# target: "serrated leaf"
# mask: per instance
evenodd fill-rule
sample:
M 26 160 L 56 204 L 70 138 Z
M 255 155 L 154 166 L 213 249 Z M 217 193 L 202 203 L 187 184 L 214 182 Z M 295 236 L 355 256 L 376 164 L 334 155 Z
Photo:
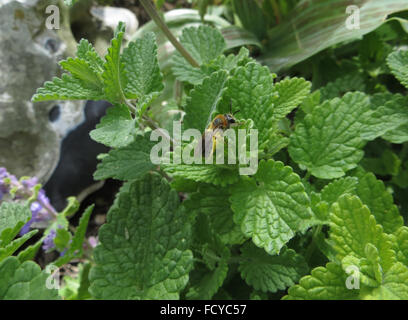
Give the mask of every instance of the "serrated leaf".
M 103 94 L 102 92 L 103 84 L 100 73 L 95 72 L 93 68 L 90 66 L 86 60 L 78 58 L 68 58 L 67 60 L 63 60 L 59 62 L 62 68 L 67 71 L 75 78 L 82 81 L 88 87 L 100 92 L 101 96 Z
M 65 264 L 72 260 L 72 259 L 81 257 L 83 250 L 83 245 L 89 220 L 94 207 L 94 205 L 92 205 L 87 208 L 83 214 L 80 219 L 79 224 L 72 239 L 72 241 L 69 247 L 63 256 L 59 257 L 54 263 L 58 268 Z
M 356 177 L 346 177 L 344 178 L 338 179 L 330 183 L 323 188 L 321 192 L 321 199 L 331 205 L 338 200 L 338 198 L 345 194 L 355 194 L 355 187 L 358 185 L 359 181 Z
M 44 239 L 45 239 L 45 235 L 40 239 L 35 243 L 35 244 L 27 246 L 24 250 L 20 251 L 17 257 L 19 259 L 20 263 L 22 263 L 29 260 L 34 260 L 35 257 L 42 244 Z
M 184 28 L 180 38 L 180 42 L 183 46 L 200 66 L 201 65 L 208 63 L 222 54 L 226 47 L 224 38 L 218 30 L 209 26 L 201 26 L 197 28 L 196 27 Z M 200 83 L 199 79 L 202 79 L 202 69 L 191 66 L 178 52 L 173 55 L 173 65 L 172 69 L 178 80 L 196 84 Z
M 233 113 L 240 109 L 240 117 L 247 119 L 253 119 L 255 128 L 259 130 L 259 145 L 267 141 L 273 130 L 274 116 L 274 107 L 275 95 L 273 87 L 273 79 L 275 75 L 270 73 L 269 69 L 254 62 L 250 62 L 245 66 L 237 67 L 233 75 L 229 80 L 227 86 L 227 97 L 231 100 Z
M 230 193 L 228 189 L 208 185 L 199 188 L 198 192 L 192 194 L 189 199 L 184 202 L 188 210 L 197 212 L 199 214 L 205 214 L 209 219 L 210 226 L 214 233 L 216 233 L 224 244 L 239 244 L 243 242 L 245 238 L 241 231 L 240 227 L 233 220 L 233 213 L 230 207 L 229 198 Z
M 18 233 L 23 226 L 31 219 L 31 212 L 27 204 L 21 204 L 13 202 L 2 202 L 0 206 L 0 247 L 6 247 L 14 238 Z
M 119 103 L 123 102 L 124 98 L 124 89 L 127 85 L 127 78 L 124 71 L 124 65 L 122 61 L 120 53 L 122 41 L 125 30 L 125 26 L 123 22 L 120 22 L 115 31 L 114 37 L 111 41 L 111 45 L 108 49 L 108 53 L 105 57 L 104 70 L 102 76 L 104 83 L 104 89 L 106 97 L 111 103 Z
M 185 108 L 186 114 L 184 117 L 183 122 L 184 129 L 193 128 L 203 132 L 212 119 L 211 117 L 223 95 L 227 79 L 227 73 L 224 71 L 215 72 L 209 77 L 204 79 L 203 84 L 195 86 L 191 93 L 190 98 Z
M 221 261 L 217 267 L 213 270 L 209 270 L 203 266 L 192 272 L 190 281 L 192 285 L 186 295 L 186 299 L 203 300 L 208 300 L 212 298 L 222 285 L 227 275 L 228 269 L 228 265 L 225 261 Z
M 365 80 L 362 74 L 356 72 L 351 74 L 347 74 L 338 78 L 331 82 L 327 83 L 325 87 L 320 88 L 319 90 L 321 94 L 321 101 L 332 99 L 336 97 L 342 97 L 346 93 L 352 91 L 357 91 L 364 92 L 366 88 Z
M 103 99 L 104 95 L 100 91 L 88 86 L 84 82 L 69 75 L 65 73 L 66 74 L 62 74 L 61 79 L 56 77 L 53 78 L 52 81 L 48 81 L 44 83 L 44 87 L 37 89 L 36 94 L 32 97 L 32 101 L 35 102 L 53 100 L 99 100 Z
M 330 262 L 324 267 L 318 267 L 312 270 L 310 275 L 303 277 L 298 284 L 289 288 L 288 293 L 289 294 L 283 297 L 284 300 L 346 300 L 358 298 L 359 290 L 351 290 L 346 287 L 346 282 L 347 274 L 342 269 L 340 265 Z
M 263 248 L 269 253 L 273 255 L 279 253 L 280 249 L 294 236 L 296 232 L 304 229 L 307 225 L 307 219 L 311 217 L 310 202 L 303 185 L 298 175 L 292 171 L 292 168 L 284 166 L 282 162 L 270 160 L 268 161 L 261 161 L 257 172 L 253 178 L 241 178 L 241 181 L 231 188 L 232 192 L 230 199 L 231 203 L 231 207 L 234 212 L 234 221 L 240 225 L 242 231 L 246 236 L 251 237 L 254 243 L 259 247 Z
M 150 32 L 145 34 L 142 38 L 130 42 L 123 52 L 122 56 L 122 60 L 124 64 L 124 69 L 127 75 L 128 81 L 127 85 L 124 89 L 126 95 L 141 97 L 156 92 L 161 92 L 163 89 L 162 77 L 157 60 L 157 51 L 156 38 L 154 34 Z
M 55 289 L 49 289 L 46 287 L 47 279 L 50 275 L 42 272 L 39 266 L 31 261 L 27 261 L 21 264 L 16 257 L 9 257 L 0 263 L 0 300 L 51 300 L 58 299 L 58 291 Z
M 132 143 L 124 147 L 110 151 L 108 155 L 102 159 L 102 162 L 98 164 L 97 169 L 94 175 L 94 180 L 100 180 L 109 178 L 113 178 L 126 181 L 140 178 L 147 172 L 155 168 L 157 166 L 151 162 L 150 155 L 151 149 L 156 143 L 150 140 L 150 134 L 148 133 L 143 136 L 141 135 L 137 135 Z
M 32 230 L 21 237 L 12 241 L 8 245 L 3 248 L 0 248 L 0 262 L 9 256 L 10 256 L 28 240 L 39 231 L 37 230 Z
M 404 265 L 400 262 L 397 262 L 384 274 L 382 283 L 380 284 L 378 288 L 375 288 L 367 293 L 362 293 L 362 298 L 366 300 L 408 300 L 408 267 Z
M 391 248 L 391 244 L 382 230 L 381 226 L 377 224 L 375 219 L 368 208 L 362 204 L 359 198 L 355 196 L 345 195 L 332 205 L 330 213 L 330 239 L 340 261 L 347 255 L 351 255 L 357 258 L 366 258 L 366 247 L 369 243 L 378 249 L 380 260 L 380 264 L 385 272 L 395 263 L 395 253 Z
M 348 93 L 341 99 L 337 98 L 327 101 L 316 107 L 304 117 L 303 121 L 297 123 L 295 131 L 290 137 L 289 152 L 292 158 L 295 162 L 299 163 L 302 168 L 307 168 L 314 176 L 324 179 L 329 179 L 341 177 L 349 170 L 354 169 L 363 156 L 362 148 L 367 140 L 373 139 L 384 133 L 384 130 L 392 129 L 388 125 L 388 129 L 383 126 L 379 127 L 379 123 L 384 121 L 389 118 L 376 117 L 373 121 L 373 116 L 377 111 L 371 110 L 369 98 L 362 93 L 357 92 L 353 93 Z
M 238 167 L 228 168 L 226 166 L 218 165 L 208 165 L 204 164 L 200 165 L 170 164 L 161 165 L 161 167 L 165 172 L 174 177 L 183 178 L 199 182 L 203 182 L 215 185 L 224 187 L 230 184 L 232 184 L 238 181 L 240 177 Z
M 191 277 L 189 282 L 190 286 L 186 296 L 189 299 L 202 299 L 207 300 L 212 298 L 212 297 L 222 285 L 227 275 L 228 269 L 228 260 L 230 257 L 230 250 L 223 244 L 218 235 L 210 226 L 210 220 L 208 216 L 203 214 L 199 214 L 196 218 L 194 233 L 193 246 L 194 249 L 201 254 L 202 261 L 205 263 L 205 266 L 199 264 L 191 273 Z M 190 209 L 186 207 L 188 211 Z
M 114 204 L 108 212 L 107 223 L 100 228 L 99 235 L 100 243 L 94 251 L 94 255 L 96 266 L 91 269 L 90 276 L 91 285 L 90 291 L 95 298 L 100 299 L 177 299 L 188 280 L 188 274 L 192 267 L 192 254 L 189 249 L 190 231 L 190 225 L 186 213 L 181 206 L 177 192 L 171 190 L 167 182 L 156 174 L 148 174 L 143 180 L 130 182 L 125 189 L 121 189 Z
M 71 233 L 68 231 L 64 229 L 57 229 L 56 231 L 56 235 L 53 241 L 58 251 L 62 252 L 68 245 L 68 244 L 71 239 Z
M 272 256 L 268 254 L 263 250 L 256 247 L 252 243 L 248 243 L 241 247 L 241 252 L 239 270 L 243 279 L 257 290 L 261 290 L 263 292 L 275 292 L 279 290 L 283 290 L 290 286 L 294 285 L 299 279 L 307 273 L 308 269 L 307 263 L 302 256 L 297 254 L 293 249 L 283 249 L 279 255 Z
M 387 63 L 395 77 L 401 82 L 401 84 L 408 88 L 408 51 L 404 50 L 393 52 L 387 57 Z
M 404 226 L 402 226 L 394 233 L 395 239 L 392 243 L 394 249 L 396 253 L 397 260 L 408 266 L 408 227 Z
M 305 98 L 309 95 L 311 87 L 311 83 L 302 78 L 286 78 L 276 83 L 272 90 L 276 94 L 274 98 L 273 119 L 275 120 L 279 120 L 283 118 L 303 102 Z
M 400 227 L 403 225 L 403 219 L 397 207 L 394 203 L 393 197 L 386 189 L 385 185 L 381 180 L 377 180 L 374 174 L 370 173 L 366 173 L 365 175 L 359 177 L 359 182 L 356 187 L 356 193 L 363 203 L 368 206 L 368 207 L 375 218 L 377 223 L 382 225 L 385 233 L 393 233 Z
M 117 148 L 123 147 L 129 144 L 134 140 L 134 136 L 136 133 L 136 121 L 132 117 L 130 112 L 126 105 L 120 104 L 108 109 L 105 116 L 101 119 L 100 123 L 96 125 L 96 129 L 92 130 L 90 133 L 91 138 L 96 141 L 110 147 Z
M 79 43 L 78 43 L 76 55 L 77 57 L 86 61 L 94 71 L 96 73 L 102 74 L 103 70 L 103 66 L 104 62 L 102 58 L 101 58 L 93 47 L 91 43 L 86 39 L 81 39 Z

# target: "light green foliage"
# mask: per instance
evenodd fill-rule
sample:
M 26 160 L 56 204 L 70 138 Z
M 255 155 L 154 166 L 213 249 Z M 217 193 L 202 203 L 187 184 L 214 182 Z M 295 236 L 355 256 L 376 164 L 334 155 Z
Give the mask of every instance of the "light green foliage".
M 191 92 L 189 101 L 188 101 L 185 109 L 186 113 L 183 124 L 185 129 L 193 128 L 203 132 L 212 120 L 211 115 L 215 110 L 225 90 L 225 86 L 227 78 L 227 73 L 223 70 L 218 72 L 214 73 L 209 77 L 205 79 L 201 85 L 197 85 Z
M 180 42 L 200 66 L 204 64 L 208 64 L 210 61 L 215 59 L 222 54 L 226 46 L 224 39 L 219 31 L 209 26 L 201 26 L 197 28 L 192 27 L 190 28 L 185 28 L 180 38 Z M 172 69 L 177 78 L 181 81 L 189 82 L 195 84 L 200 84 L 203 78 L 204 71 L 199 68 L 195 68 L 188 63 L 179 53 L 176 53 L 173 58 L 173 65 Z
M 0 206 L 0 247 L 6 247 L 14 238 L 18 233 L 23 226 L 30 220 L 31 216 L 31 212 L 27 204 L 22 204 L 10 202 L 2 202 Z
M 130 180 L 142 177 L 147 172 L 155 168 L 150 159 L 150 152 L 155 143 L 150 141 L 150 133 L 146 133 L 144 136 L 140 135 L 135 136 L 134 141 L 128 145 L 124 147 L 110 151 L 108 155 L 103 158 L 102 162 L 98 164 L 97 169 L 94 174 L 94 179 L 99 180 L 109 178 L 113 178 L 121 180 Z
M 406 51 L 400 50 L 402 51 L 397 51 L 390 54 L 387 59 L 388 66 L 389 66 L 392 72 L 399 81 L 407 88 L 408 88 L 408 51 Z
M 230 184 L 232 184 L 238 181 L 240 176 L 238 168 L 234 167 L 230 168 L 226 166 L 222 165 L 207 165 L 203 164 L 199 165 L 173 164 L 167 164 L 161 166 L 165 172 L 174 177 L 183 178 L 200 182 L 210 183 L 215 185 L 224 187 Z
M 242 177 L 240 182 L 233 186 L 231 190 L 232 194 L 230 198 L 231 203 L 231 207 L 234 212 L 234 221 L 241 226 L 241 230 L 246 236 L 251 237 L 254 243 L 259 247 L 263 248 L 269 253 L 273 255 L 279 253 L 281 248 L 294 236 L 296 232 L 303 230 L 307 227 L 307 219 L 311 217 L 310 208 L 310 201 L 307 195 L 298 175 L 294 173 L 290 167 L 284 166 L 282 162 L 277 162 L 270 160 L 260 162 L 259 168 L 253 179 Z
M 125 105 L 119 104 L 108 109 L 106 114 L 97 125 L 95 129 L 90 132 L 90 135 L 92 139 L 107 146 L 118 148 L 126 146 L 133 141 L 136 130 L 136 121 L 133 119 L 129 110 Z
M 67 248 L 67 245 L 62 247 L 67 249 L 64 255 L 57 259 L 54 264 L 59 267 L 67 263 L 75 258 L 81 258 L 83 251 L 83 245 L 85 237 L 86 231 L 92 211 L 94 206 L 88 207 L 83 214 L 80 219 L 79 224 L 72 238 L 72 241 Z
M 177 299 L 188 280 L 188 274 L 192 267 L 192 254 L 189 249 L 190 231 L 190 224 L 183 207 L 180 207 L 177 193 L 169 187 L 168 183 L 156 174 L 149 174 L 142 180 L 129 183 L 126 188 L 122 189 L 108 214 L 108 222 L 101 227 L 99 234 L 100 245 L 95 249 L 94 254 L 96 266 L 91 269 L 90 277 L 91 281 L 90 291 L 95 298 L 102 299 Z
M 272 256 L 250 243 L 246 243 L 241 249 L 242 254 L 240 256 L 242 260 L 239 266 L 239 270 L 243 278 L 248 284 L 253 286 L 256 290 L 260 290 L 263 292 L 275 292 L 279 290 L 283 290 L 297 282 L 301 277 L 307 273 L 308 269 L 307 263 L 301 255 L 296 254 L 294 250 L 290 249 L 283 249 L 279 255 Z
M 27 261 L 21 264 L 16 257 L 9 257 L 0 263 L 0 300 L 51 300 L 58 299 L 58 291 L 55 289 L 49 289 L 46 287 L 47 279 L 50 275 L 41 270 L 39 266 L 31 261 Z
M 240 226 L 233 221 L 233 213 L 230 207 L 229 199 L 230 193 L 228 188 L 222 188 L 211 185 L 204 185 L 195 193 L 191 194 L 190 198 L 184 203 L 189 211 L 192 210 L 198 214 L 202 214 L 207 215 L 209 224 L 214 233 L 216 233 L 224 244 L 239 244 L 243 242 L 245 238 L 241 231 Z
M 341 99 L 337 98 L 327 101 L 316 107 L 304 117 L 303 121 L 297 123 L 294 133 L 290 138 L 289 152 L 293 160 L 300 164 L 301 168 L 305 168 L 318 178 L 329 179 L 341 177 L 349 170 L 355 168 L 364 155 L 362 148 L 367 140 L 371 140 L 400 125 L 400 115 L 395 115 L 394 108 L 398 106 L 391 102 L 372 111 L 369 98 L 362 93 L 348 93 Z
M 301 279 L 298 285 L 291 287 L 288 291 L 288 295 L 282 298 L 286 300 L 343 300 L 356 299 L 358 296 L 358 291 L 348 289 L 345 285 L 347 275 L 340 266 L 331 262 L 324 267 L 318 267 L 312 270 L 311 275 L 306 276 Z
M 228 269 L 228 261 L 230 257 L 230 250 L 223 244 L 218 235 L 210 226 L 210 218 L 206 215 L 202 214 L 198 214 L 195 224 L 193 250 L 199 254 L 203 263 L 197 263 L 194 270 L 191 272 L 190 287 L 186 295 L 186 298 L 191 299 L 211 299 L 212 297 L 222 285 L 227 275 Z

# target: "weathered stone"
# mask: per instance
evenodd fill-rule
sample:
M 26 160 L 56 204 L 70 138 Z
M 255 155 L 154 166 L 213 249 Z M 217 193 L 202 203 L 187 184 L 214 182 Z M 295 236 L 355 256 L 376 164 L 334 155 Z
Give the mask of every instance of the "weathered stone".
M 48 15 L 45 10 L 45 5 L 51 3 L 37 0 L 6 0 L 0 2 L 0 166 L 6 167 L 8 171 L 18 176 L 26 175 L 37 176 L 43 183 L 49 177 L 57 164 L 59 158 L 60 142 L 67 132 L 83 120 L 83 112 L 84 102 L 56 102 L 32 103 L 31 98 L 37 88 L 42 86 L 45 81 L 60 75 L 61 71 L 57 64 L 63 57 L 67 42 L 74 39 L 61 39 L 54 30 L 48 30 L 45 26 L 45 21 Z M 60 115 L 51 122 L 49 112 L 56 109 L 55 104 L 60 105 Z

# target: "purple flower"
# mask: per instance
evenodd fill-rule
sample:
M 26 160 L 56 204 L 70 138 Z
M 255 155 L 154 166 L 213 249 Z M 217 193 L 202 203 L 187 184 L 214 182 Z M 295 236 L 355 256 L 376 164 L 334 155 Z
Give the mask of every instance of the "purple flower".
M 54 238 L 55 240 L 56 235 L 56 231 L 55 229 L 51 229 L 49 233 L 45 238 L 43 242 L 43 244 L 42 249 L 45 251 L 49 250 L 55 247 Z

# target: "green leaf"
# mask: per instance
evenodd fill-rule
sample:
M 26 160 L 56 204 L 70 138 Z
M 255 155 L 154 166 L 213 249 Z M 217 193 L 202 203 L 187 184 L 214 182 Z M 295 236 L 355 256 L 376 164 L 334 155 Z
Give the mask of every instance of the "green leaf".
M 358 290 L 351 290 L 346 287 L 346 282 L 347 274 L 342 269 L 340 265 L 330 262 L 324 267 L 318 267 L 312 270 L 310 275 L 303 277 L 298 284 L 289 288 L 288 293 L 289 294 L 283 297 L 284 300 L 343 300 L 356 299 L 358 296 Z
M 364 92 L 366 88 L 365 80 L 361 73 L 356 72 L 351 74 L 347 74 L 338 78 L 333 81 L 328 83 L 325 87 L 319 89 L 321 93 L 321 101 L 332 99 L 336 97 L 342 97 L 346 93 L 352 91 L 359 91 Z
M 203 132 L 212 119 L 212 114 L 215 110 L 224 92 L 227 78 L 227 73 L 223 70 L 218 72 L 214 73 L 209 77 L 204 79 L 203 83 L 201 85 L 197 85 L 192 91 L 185 109 L 186 113 L 183 120 L 184 129 L 193 128 Z
M 65 264 L 71 261 L 72 259 L 81 257 L 83 252 L 83 245 L 84 241 L 89 220 L 94 207 L 94 205 L 90 205 L 85 211 L 81 217 L 79 224 L 72 239 L 72 241 L 69 247 L 63 256 L 59 257 L 54 263 L 58 268 Z M 57 232 L 58 234 L 58 229 Z
M 229 168 L 225 166 L 221 165 L 208 165 L 204 164 L 200 165 L 170 164 L 166 164 L 161 166 L 164 171 L 173 177 L 179 178 L 183 178 L 199 182 L 203 182 L 212 184 L 224 187 L 230 184 L 232 184 L 238 181 L 240 177 L 238 168 L 236 167 Z
M 286 78 L 275 84 L 272 91 L 276 94 L 274 101 L 273 117 L 275 120 L 279 120 L 283 118 L 303 102 L 305 98 L 309 95 L 311 87 L 311 83 L 302 78 L 295 78 Z
M 31 219 L 31 212 L 27 204 L 21 204 L 13 202 L 2 202 L 0 206 L 0 247 L 6 247 L 14 238 L 18 233 L 23 226 Z
M 206 267 L 202 265 L 198 265 L 191 273 L 191 277 L 189 282 L 190 286 L 186 296 L 189 299 L 202 299 L 207 300 L 212 298 L 212 297 L 222 285 L 227 275 L 228 269 L 228 261 L 230 257 L 230 250 L 223 244 L 218 235 L 210 226 L 210 220 L 208 216 L 200 213 L 196 218 L 194 234 L 194 241 L 193 245 L 196 251 L 200 253 L 202 258 L 201 260 L 205 263 Z
M 307 273 L 308 269 L 306 262 L 302 256 L 297 254 L 293 249 L 283 249 L 279 255 L 272 256 L 268 254 L 263 250 L 256 247 L 250 243 L 248 243 L 241 248 L 241 254 L 240 259 L 242 259 L 239 265 L 239 270 L 243 279 L 257 290 L 261 290 L 263 292 L 275 292 L 279 290 L 283 290 L 290 286 L 294 285 L 299 279 Z
M 286 19 L 268 31 L 268 43 L 264 51 L 266 53 L 259 57 L 260 62 L 267 65 L 272 71 L 277 72 L 304 60 L 321 51 L 334 45 L 359 39 L 364 35 L 372 31 L 383 24 L 389 14 L 408 9 L 408 3 L 404 0 L 394 0 L 391 7 L 389 0 L 372 0 L 368 1 L 358 0 L 351 2 L 347 0 L 312 0 L 299 3 L 290 13 L 290 18 Z M 360 24 L 352 29 L 346 22 L 357 22 L 355 18 L 356 11 L 347 11 L 347 7 L 351 4 L 358 6 L 359 20 Z
M 76 55 L 77 57 L 86 61 L 93 70 L 94 72 L 98 74 L 102 74 L 104 69 L 103 68 L 104 62 L 102 58 L 101 58 L 93 47 L 91 43 L 86 39 L 81 39 L 79 43 L 78 43 Z
M 400 227 L 403 225 L 403 219 L 397 207 L 394 203 L 393 197 L 387 190 L 382 180 L 377 180 L 374 174 L 370 173 L 366 173 L 365 175 L 359 177 L 359 182 L 356 187 L 356 193 L 363 203 L 368 207 L 375 218 L 377 223 L 382 225 L 385 233 L 393 233 Z
M 304 117 L 303 121 L 297 123 L 295 131 L 290 137 L 289 152 L 293 160 L 303 168 L 307 168 L 314 176 L 324 179 L 331 179 L 341 177 L 349 170 L 355 168 L 363 156 L 362 148 L 367 140 L 372 140 L 394 127 L 388 121 L 394 116 L 392 110 L 385 106 L 378 110 L 371 110 L 369 98 L 362 93 L 348 93 L 341 99 L 337 98 L 327 101 L 316 107 Z M 387 117 L 380 116 L 384 113 L 387 112 Z
M 332 205 L 330 215 L 330 239 L 337 253 L 337 257 L 340 261 L 348 255 L 358 258 L 367 258 L 366 253 L 366 246 L 369 244 L 377 248 L 380 260 L 379 262 L 385 272 L 395 263 L 395 253 L 391 248 L 391 244 L 387 237 L 383 232 L 381 226 L 377 224 L 375 219 L 368 208 L 362 204 L 359 198 L 355 196 L 345 195 Z
M 404 265 L 400 262 L 397 262 L 384 274 L 382 282 L 379 287 L 369 291 L 361 294 L 362 298 L 368 300 L 408 300 L 408 267 Z
M 88 87 L 100 92 L 100 96 L 104 93 L 102 91 L 103 83 L 100 74 L 94 71 L 94 69 L 90 66 L 86 60 L 78 58 L 69 58 L 66 60 L 60 61 L 59 63 L 63 69 L 69 72 L 75 78 L 83 82 Z
M 126 94 L 131 96 L 134 95 L 140 98 L 154 92 L 161 92 L 163 89 L 162 77 L 157 60 L 157 50 L 156 39 L 154 33 L 150 32 L 145 34 L 142 38 L 130 42 L 123 52 L 122 59 L 128 80 L 127 86 L 124 90 Z
M 27 246 L 24 250 L 20 251 L 17 257 L 21 263 L 26 262 L 24 261 L 34 260 L 35 257 L 42 244 L 44 239 L 45 239 L 45 235 L 42 235 L 44 236 L 35 243 L 35 244 Z
M 148 133 L 143 136 L 141 135 L 137 135 L 132 143 L 124 147 L 110 151 L 108 155 L 103 158 L 102 162 L 98 164 L 97 169 L 94 175 L 94 180 L 100 180 L 109 178 L 113 178 L 126 181 L 140 178 L 147 172 L 155 168 L 157 166 L 150 161 L 150 153 L 152 148 L 156 143 L 150 140 L 150 134 Z
M 120 55 L 121 45 L 123 37 L 125 30 L 125 26 L 123 22 L 120 22 L 115 31 L 114 37 L 111 41 L 111 45 L 108 49 L 108 53 L 105 57 L 104 71 L 102 75 L 104 83 L 104 89 L 106 97 L 111 103 L 119 103 L 123 102 L 124 98 L 124 89 L 127 85 L 127 79 L 125 75 L 124 69 L 124 65 Z
M 132 117 L 127 105 L 119 104 L 108 109 L 105 116 L 101 119 L 100 123 L 96 125 L 96 128 L 89 133 L 92 139 L 109 147 L 118 148 L 126 146 L 132 142 L 136 133 L 136 121 Z
M 206 64 L 217 57 L 222 54 L 226 46 L 224 38 L 218 30 L 209 26 L 201 26 L 197 28 L 196 27 L 184 28 L 180 38 L 180 42 L 183 46 L 197 62 L 200 65 Z M 172 69 L 178 80 L 188 82 L 195 84 L 199 83 L 196 79 L 202 79 L 202 70 L 192 67 L 178 52 L 173 55 L 173 65 Z
M 12 241 L 8 245 L 3 248 L 0 248 L 0 261 L 4 260 L 6 258 L 11 255 L 19 248 L 29 239 L 39 231 L 37 230 L 31 230 L 33 231 L 27 233 L 21 237 Z
M 95 298 L 100 299 L 177 299 L 180 292 L 188 282 L 188 274 L 192 267 L 192 254 L 189 249 L 190 231 L 190 224 L 185 212 L 181 206 L 177 192 L 171 189 L 167 182 L 156 174 L 148 174 L 143 180 L 130 182 L 125 189 L 121 189 L 114 204 L 108 212 L 107 223 L 102 226 L 99 231 L 99 237 L 100 243 L 94 251 L 94 255 L 96 266 L 91 269 L 90 278 L 91 284 L 90 291 Z
M 203 300 L 208 300 L 212 298 L 222 285 L 227 275 L 228 269 L 228 265 L 225 261 L 221 261 L 215 269 L 210 271 L 206 268 L 202 266 L 199 267 L 192 272 L 190 276 L 191 277 L 190 281 L 192 285 L 186 295 L 186 299 Z
M 56 77 L 53 78 L 52 81 L 47 81 L 44 83 L 44 87 L 37 89 L 36 94 L 32 97 L 32 101 L 35 102 L 53 100 L 100 100 L 104 98 L 104 95 L 98 90 L 93 87 L 88 86 L 86 83 L 65 73 L 66 74 L 62 74 L 61 79 Z
M 50 275 L 41 271 L 40 267 L 32 261 L 27 261 L 21 264 L 16 257 L 9 257 L 0 263 L 0 300 L 51 300 L 58 299 L 58 291 L 54 289 L 49 289 L 46 287 L 47 279 Z
M 71 239 L 71 233 L 68 231 L 64 229 L 57 229 L 56 232 L 56 237 L 54 238 L 54 242 L 58 251 L 62 252 L 66 247 L 67 249 L 68 244 Z
M 187 210 L 197 212 L 198 215 L 205 214 L 209 219 L 210 228 L 218 235 L 224 244 L 241 244 L 245 239 L 245 238 L 241 231 L 240 226 L 233 221 L 233 213 L 230 207 L 229 198 L 230 194 L 229 189 L 217 187 L 210 185 L 206 185 L 199 188 L 198 192 L 192 194 L 189 199 L 184 202 Z
M 401 51 L 392 52 L 388 57 L 387 59 L 387 63 L 395 77 L 401 82 L 401 84 L 408 88 L 408 51 L 404 50 L 406 51 L 401 50 Z
M 404 226 L 401 226 L 395 233 L 395 240 L 392 242 L 393 248 L 396 253 L 397 261 L 401 262 L 406 265 L 408 266 L 408 227 Z
M 227 85 L 227 96 L 232 102 L 232 112 L 240 111 L 240 117 L 247 119 L 253 119 L 255 128 L 259 130 L 259 145 L 267 141 L 273 130 L 275 105 L 274 102 L 277 98 L 277 94 L 273 87 L 273 80 L 276 75 L 270 73 L 269 69 L 257 63 L 251 62 L 245 66 L 236 68 L 233 77 L 230 78 Z M 282 86 L 282 93 L 286 86 Z
M 321 192 L 321 199 L 326 202 L 330 205 L 337 201 L 342 195 L 347 194 L 355 194 L 355 187 L 358 185 L 359 181 L 356 177 L 347 177 L 338 179 L 330 183 L 323 188 Z
M 252 179 L 243 177 L 240 182 L 235 185 L 231 188 L 232 192 L 230 199 L 231 203 L 231 207 L 234 212 L 234 221 L 240 225 L 242 231 L 246 236 L 251 237 L 256 246 L 264 248 L 269 253 L 273 255 L 279 253 L 280 249 L 294 236 L 297 231 L 304 230 L 307 226 L 307 219 L 311 217 L 310 202 L 303 185 L 298 175 L 292 171 L 291 167 L 284 166 L 282 162 L 270 160 L 268 161 L 261 161 L 257 172 Z

